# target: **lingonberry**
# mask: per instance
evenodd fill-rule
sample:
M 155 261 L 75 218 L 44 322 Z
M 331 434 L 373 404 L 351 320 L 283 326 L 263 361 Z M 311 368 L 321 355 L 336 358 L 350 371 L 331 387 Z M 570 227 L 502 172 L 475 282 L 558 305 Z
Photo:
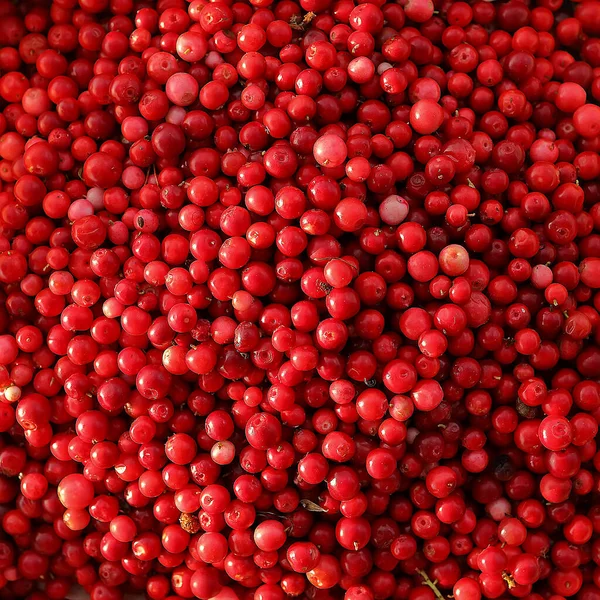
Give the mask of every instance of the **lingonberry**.
M 0 585 L 10 597 L 66 597 L 75 582 L 94 600 L 119 600 L 133 590 L 154 599 L 175 597 L 279 599 L 283 597 L 434 600 L 450 593 L 462 600 L 511 597 L 597 600 L 598 515 L 595 506 L 600 361 L 599 106 L 597 2 L 486 3 L 376 2 L 181 3 L 176 0 L 140 7 L 126 0 L 58 0 L 48 7 L 5 4 L 0 23 L 0 410 L 0 501 L 4 536 L 0 549 Z

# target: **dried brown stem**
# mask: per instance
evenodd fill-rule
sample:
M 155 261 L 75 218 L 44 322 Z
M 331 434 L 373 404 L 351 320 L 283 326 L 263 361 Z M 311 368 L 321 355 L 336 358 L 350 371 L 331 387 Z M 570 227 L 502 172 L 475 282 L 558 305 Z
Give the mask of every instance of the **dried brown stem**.
M 305 28 L 317 15 L 313 12 L 307 12 L 301 20 L 299 16 L 293 16 L 290 20 L 290 27 L 293 29 L 303 31 Z

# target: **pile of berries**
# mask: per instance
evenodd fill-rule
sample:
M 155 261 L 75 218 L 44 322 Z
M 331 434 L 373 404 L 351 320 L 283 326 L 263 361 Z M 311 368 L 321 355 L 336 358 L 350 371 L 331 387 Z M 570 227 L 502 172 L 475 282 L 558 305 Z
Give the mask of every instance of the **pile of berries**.
M 600 2 L 596 0 L 457 0 L 0 0 L 0 600 L 62 600 L 77 592 L 92 600 L 123 600 L 141 595 L 149 600 L 448 600 L 600 600 L 600 257 Z

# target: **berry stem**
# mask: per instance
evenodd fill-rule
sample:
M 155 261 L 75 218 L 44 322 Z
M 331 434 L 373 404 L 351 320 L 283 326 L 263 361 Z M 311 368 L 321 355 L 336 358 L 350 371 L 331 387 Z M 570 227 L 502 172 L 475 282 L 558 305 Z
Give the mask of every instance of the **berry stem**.
M 446 599 L 439 590 L 437 586 L 437 580 L 432 581 L 424 570 L 419 570 L 418 568 L 417 572 L 423 579 L 422 584 L 428 586 L 434 593 L 436 597 L 440 600 L 446 600 Z

